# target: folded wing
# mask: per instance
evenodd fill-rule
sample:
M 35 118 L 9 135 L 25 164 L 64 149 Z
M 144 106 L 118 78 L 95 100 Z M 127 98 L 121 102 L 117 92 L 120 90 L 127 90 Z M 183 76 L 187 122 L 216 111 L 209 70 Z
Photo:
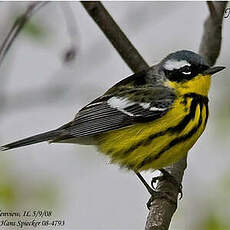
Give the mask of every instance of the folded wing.
M 165 87 L 153 87 L 148 89 L 144 88 L 136 88 L 135 90 L 131 90 L 130 94 L 125 94 L 130 96 L 130 98 L 122 96 L 125 93 L 111 94 L 102 96 L 97 99 L 80 110 L 73 121 L 59 128 L 59 129 L 64 131 L 62 137 L 58 137 L 55 141 L 59 141 L 67 138 L 82 137 L 96 135 L 105 132 L 113 130 L 122 128 L 133 125 L 139 122 L 148 122 L 159 118 L 163 116 L 169 110 L 173 103 L 175 96 L 171 90 Z M 143 96 L 137 98 L 139 99 L 133 100 L 136 94 Z M 145 101 L 146 95 L 148 95 L 148 101 Z

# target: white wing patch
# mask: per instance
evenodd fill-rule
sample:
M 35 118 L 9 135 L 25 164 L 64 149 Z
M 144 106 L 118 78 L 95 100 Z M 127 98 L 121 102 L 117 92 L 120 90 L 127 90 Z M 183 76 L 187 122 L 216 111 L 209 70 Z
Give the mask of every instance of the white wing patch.
M 130 116 L 135 116 L 131 113 L 126 111 L 125 108 L 126 108 L 135 104 L 135 102 L 132 102 L 127 99 L 123 98 L 115 97 L 111 97 L 113 98 L 110 98 L 107 102 L 110 107 L 117 109 L 122 112 Z
M 168 109 L 166 108 L 160 108 L 153 106 L 151 108 L 151 103 L 136 103 L 124 98 L 115 97 L 111 97 L 107 102 L 108 105 L 113 108 L 117 109 L 122 112 L 130 116 L 135 116 L 130 112 L 126 111 L 126 107 L 127 108 L 130 106 L 135 105 L 135 104 L 140 106 L 144 109 L 151 111 L 164 111 Z M 139 115 L 135 114 L 136 117 L 137 116 L 141 116 L 141 114 Z
M 150 107 L 150 109 L 148 110 L 153 111 L 163 111 L 167 109 L 168 108 L 162 108 L 154 107 Z
M 139 104 L 142 108 L 147 109 L 149 108 L 151 104 L 149 103 L 141 103 Z
M 179 61 L 177 60 L 169 60 L 164 64 L 164 68 L 168 70 L 179 69 L 185 66 L 191 66 L 191 64 L 184 60 Z

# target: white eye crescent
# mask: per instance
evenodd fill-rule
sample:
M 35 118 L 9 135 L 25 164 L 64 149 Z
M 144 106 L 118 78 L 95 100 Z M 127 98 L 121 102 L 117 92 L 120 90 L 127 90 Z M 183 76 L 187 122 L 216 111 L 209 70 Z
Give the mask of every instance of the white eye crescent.
M 186 72 L 186 71 L 181 72 L 186 75 L 192 74 L 191 73 L 191 71 Z
M 181 70 L 182 74 L 186 75 L 190 75 L 191 73 L 191 67 L 187 65 L 181 68 Z

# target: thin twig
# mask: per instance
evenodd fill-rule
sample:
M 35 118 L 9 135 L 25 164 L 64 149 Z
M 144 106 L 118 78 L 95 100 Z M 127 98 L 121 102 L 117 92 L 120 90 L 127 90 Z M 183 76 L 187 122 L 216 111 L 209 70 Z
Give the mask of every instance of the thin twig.
M 17 37 L 19 33 L 31 17 L 36 12 L 43 6 L 49 2 L 33 2 L 35 3 L 31 3 L 27 8 L 24 14 L 23 14 L 15 20 L 14 24 L 13 25 L 3 42 L 0 48 L 0 67 L 6 55 L 13 43 Z
M 55 79 L 59 76 L 62 71 L 59 68 L 53 76 L 49 87 L 44 86 L 40 86 L 31 90 L 30 89 L 25 92 L 16 93 L 10 96 L 7 104 L 1 112 L 2 113 L 12 112 L 16 109 L 25 109 L 29 107 L 41 105 L 41 101 L 44 101 L 43 105 L 51 103 L 55 100 L 54 99 L 70 92 L 74 85 L 69 81 L 64 81 L 64 78 L 62 77 L 63 82 L 59 82 L 59 84 L 53 84 L 53 81 L 57 82 Z M 5 38 L 3 43 L 0 48 L 0 66 L 5 56 L 14 42 L 15 42 L 18 35 L 25 25 L 34 14 L 42 7 L 49 2 L 34 2 L 29 5 L 26 10 L 14 23 L 9 32 Z M 3 95 L 0 96 L 2 106 L 2 103 Z M 73 36 L 70 38 L 74 40 Z M 34 95 L 30 97 L 27 95 Z M 17 106 L 20 104 L 20 107 Z
M 80 46 L 80 35 L 78 32 L 76 19 L 73 12 L 69 2 L 63 2 L 65 3 L 60 3 L 61 9 L 63 13 L 66 25 L 70 40 L 70 45 L 67 49 L 64 54 L 64 63 L 68 63 L 73 61 L 75 59 Z

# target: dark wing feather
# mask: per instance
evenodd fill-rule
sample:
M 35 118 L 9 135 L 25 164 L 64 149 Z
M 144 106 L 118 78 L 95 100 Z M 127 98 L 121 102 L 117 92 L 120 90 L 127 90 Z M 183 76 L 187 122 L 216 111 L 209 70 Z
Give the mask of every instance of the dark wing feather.
M 82 136 L 93 135 L 111 130 L 121 128 L 130 124 L 131 124 L 131 120 L 129 116 L 125 114 L 124 114 L 116 109 L 110 107 L 105 101 L 100 104 L 98 104 L 94 106 L 90 106 L 89 108 L 85 107 L 80 111 L 72 122 L 70 127 L 67 128 L 71 135 L 76 136 Z
M 159 118 L 166 113 L 173 103 L 175 96 L 173 92 L 168 88 L 160 86 L 162 87 L 138 88 L 134 89 L 130 89 L 130 99 L 124 99 L 122 91 L 116 94 L 111 94 L 100 97 L 80 110 L 73 121 L 59 128 L 58 130 L 63 130 L 64 135 L 57 138 L 58 141 L 69 138 L 90 136 L 102 133 L 109 131 L 126 127 L 134 124 L 140 122 L 146 122 L 154 120 Z M 121 106 L 111 103 L 118 99 L 121 103 Z M 141 100 L 131 100 L 133 95 L 134 99 L 137 94 L 143 97 L 137 97 Z M 142 102 L 146 97 L 148 94 L 148 102 Z

